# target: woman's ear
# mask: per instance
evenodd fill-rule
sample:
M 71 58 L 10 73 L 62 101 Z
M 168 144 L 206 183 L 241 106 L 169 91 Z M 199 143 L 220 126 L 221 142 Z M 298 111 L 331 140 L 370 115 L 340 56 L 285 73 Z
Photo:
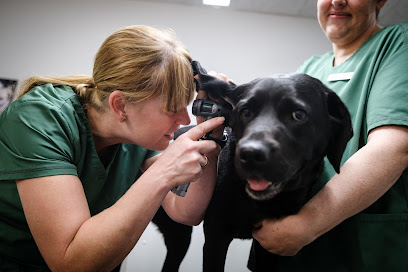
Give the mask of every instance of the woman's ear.
M 127 118 L 126 107 L 126 99 L 123 93 L 124 92 L 118 91 L 117 90 L 112 92 L 109 96 L 109 105 L 112 112 L 116 118 L 118 120 L 121 122 L 125 122 Z

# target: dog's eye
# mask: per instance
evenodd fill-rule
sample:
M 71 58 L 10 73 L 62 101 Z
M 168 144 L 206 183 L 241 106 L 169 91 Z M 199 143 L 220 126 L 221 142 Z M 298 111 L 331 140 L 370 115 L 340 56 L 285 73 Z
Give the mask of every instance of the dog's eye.
M 298 111 L 294 111 L 292 114 L 293 119 L 297 121 L 301 121 L 305 119 L 307 115 L 305 111 L 301 110 L 296 110 Z
M 240 111 L 241 116 L 244 118 L 250 118 L 252 116 L 252 112 L 248 109 L 244 109 Z

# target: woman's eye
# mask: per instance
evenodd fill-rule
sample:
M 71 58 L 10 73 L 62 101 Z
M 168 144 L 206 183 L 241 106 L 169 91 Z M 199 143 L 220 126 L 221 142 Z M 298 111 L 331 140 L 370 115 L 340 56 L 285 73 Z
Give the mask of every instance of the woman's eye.
M 250 118 L 252 116 L 252 112 L 251 111 L 247 109 L 244 109 L 240 111 L 242 118 L 247 119 L 245 118 Z
M 305 119 L 307 115 L 305 111 L 301 110 L 296 110 L 298 111 L 294 111 L 292 114 L 293 119 L 297 121 L 301 121 Z

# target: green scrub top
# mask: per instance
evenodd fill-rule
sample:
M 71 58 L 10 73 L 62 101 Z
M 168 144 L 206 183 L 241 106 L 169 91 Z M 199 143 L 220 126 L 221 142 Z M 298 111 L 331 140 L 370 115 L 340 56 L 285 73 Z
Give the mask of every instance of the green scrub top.
M 100 160 L 95 149 L 92 135 L 83 106 L 72 88 L 62 85 L 45 84 L 34 88 L 22 97 L 11 104 L 0 116 L 0 263 L 9 261 L 32 266 L 28 271 L 42 268 L 47 269 L 28 227 L 16 187 L 15 180 L 55 175 L 73 175 L 78 176 L 83 186 L 92 216 L 111 206 L 126 192 L 139 176 L 141 166 L 144 160 L 159 153 L 132 144 L 119 144 L 115 146 L 112 158 L 105 167 Z
M 356 151 L 367 143 L 368 134 L 372 129 L 382 126 L 389 125 L 408 126 L 408 23 L 388 27 L 381 30 L 364 43 L 353 56 L 341 65 L 333 67 L 334 54 L 330 53 L 310 58 L 297 70 L 319 79 L 330 88 L 335 91 L 347 106 L 351 115 L 354 133 L 353 137 L 349 142 L 343 155 L 342 164 L 352 156 Z M 270 271 L 408 271 L 408 174 L 406 169 L 393 187 L 372 205 L 360 213 L 348 219 L 301 250 L 295 257 L 283 257 L 277 256 L 271 257 Z M 318 192 L 336 172 L 326 158 L 324 171 L 311 196 Z

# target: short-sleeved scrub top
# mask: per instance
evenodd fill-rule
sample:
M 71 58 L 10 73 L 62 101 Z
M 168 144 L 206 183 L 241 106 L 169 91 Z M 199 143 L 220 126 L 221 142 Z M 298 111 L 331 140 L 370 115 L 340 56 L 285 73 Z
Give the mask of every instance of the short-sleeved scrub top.
M 345 62 L 337 66 L 333 66 L 334 57 L 333 53 L 315 56 L 307 61 L 297 70 L 319 79 L 328 87 L 335 91 L 346 105 L 351 115 L 354 135 L 349 142 L 343 155 L 342 164 L 367 143 L 367 138 L 370 131 L 381 126 L 393 125 L 408 127 L 408 23 L 404 23 L 387 27 L 379 31 L 368 40 Z M 333 229 L 302 249 L 298 254 L 292 257 L 284 257 L 274 256 L 270 258 L 270 271 L 408 271 L 408 172 L 407 169 L 392 187 L 382 197 L 369 207 L 360 213 L 346 220 Z M 320 190 L 330 179 L 336 173 L 326 158 L 323 174 L 314 189 L 311 196 Z M 253 266 L 252 259 L 249 266 Z
M 16 186 L 16 180 L 56 175 L 76 175 L 82 183 L 92 216 L 113 205 L 130 187 L 140 175 L 140 169 L 144 160 L 159 153 L 131 144 L 116 144 L 110 161 L 102 164 L 95 149 L 92 134 L 87 119 L 86 112 L 76 93 L 70 86 L 46 84 L 34 88 L 22 97 L 11 104 L 0 116 L 0 266 L 10 261 L 10 266 L 14 262 L 30 267 L 27 271 L 37 271 L 47 270 L 46 265 L 33 239 L 26 221 Z

